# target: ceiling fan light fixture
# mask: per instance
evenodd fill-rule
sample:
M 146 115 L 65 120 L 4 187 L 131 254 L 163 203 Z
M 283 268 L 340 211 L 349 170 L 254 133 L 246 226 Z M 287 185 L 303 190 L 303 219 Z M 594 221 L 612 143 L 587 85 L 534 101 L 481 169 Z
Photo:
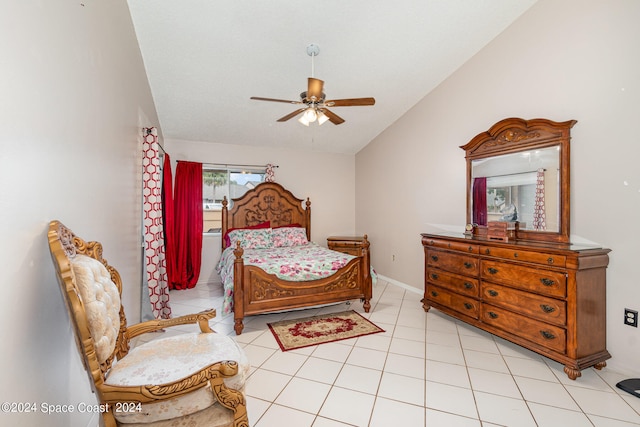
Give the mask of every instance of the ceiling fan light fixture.
M 318 116 L 315 109 L 316 108 L 310 107 L 303 113 L 303 117 L 305 117 L 306 121 L 310 123 L 315 121 L 318 117 Z
M 308 127 L 310 122 L 306 119 L 305 114 L 303 114 L 298 120 L 298 122 Z
M 317 116 L 318 124 L 321 125 L 325 123 L 325 122 L 329 120 L 329 117 L 320 110 L 319 109 Z

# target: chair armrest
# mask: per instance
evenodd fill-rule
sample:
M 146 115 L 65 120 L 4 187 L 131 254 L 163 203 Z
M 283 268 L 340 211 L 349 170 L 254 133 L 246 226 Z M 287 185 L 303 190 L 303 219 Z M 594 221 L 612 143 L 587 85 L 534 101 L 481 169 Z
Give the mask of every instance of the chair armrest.
M 213 332 L 209 325 L 208 321 L 216 316 L 216 309 L 211 309 L 203 312 L 181 316 L 176 318 L 170 319 L 151 320 L 132 325 L 127 328 L 127 332 L 130 338 L 132 338 L 142 334 L 161 330 L 165 328 L 179 325 L 192 324 L 198 323 L 201 331 L 206 333 Z
M 154 385 L 128 386 L 116 386 L 103 383 L 98 386 L 101 397 L 102 403 L 130 402 L 149 403 L 166 400 L 188 393 L 205 386 L 210 383 L 217 386 L 224 385 L 223 380 L 224 377 L 231 377 L 237 374 L 238 370 L 238 362 L 227 360 L 214 363 L 204 368 L 188 377 L 169 383 Z

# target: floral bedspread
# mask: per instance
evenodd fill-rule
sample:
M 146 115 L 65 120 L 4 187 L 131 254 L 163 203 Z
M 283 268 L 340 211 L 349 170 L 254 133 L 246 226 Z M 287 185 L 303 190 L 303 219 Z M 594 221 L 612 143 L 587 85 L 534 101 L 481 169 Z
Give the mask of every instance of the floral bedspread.
M 328 277 L 344 266 L 355 257 L 350 255 L 330 250 L 315 243 L 311 242 L 303 245 L 264 249 L 245 249 L 243 256 L 244 264 L 258 266 L 268 273 L 276 275 L 278 278 L 289 281 L 309 281 Z M 216 268 L 218 273 L 221 277 L 224 289 L 223 314 L 230 314 L 233 310 L 233 272 L 234 260 L 233 247 L 224 250 Z

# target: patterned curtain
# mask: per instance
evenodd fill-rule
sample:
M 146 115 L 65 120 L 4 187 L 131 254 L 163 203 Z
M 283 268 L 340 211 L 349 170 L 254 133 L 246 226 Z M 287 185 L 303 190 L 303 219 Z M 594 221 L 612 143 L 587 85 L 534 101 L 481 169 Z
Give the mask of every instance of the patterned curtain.
M 544 170 L 545 169 L 537 169 L 537 175 L 535 201 L 533 220 L 533 228 L 536 230 L 546 230 L 545 198 Z
M 265 182 L 274 182 L 275 178 L 274 165 L 273 165 L 269 163 L 269 164 L 266 165 L 265 178 Z
M 143 150 L 143 211 L 144 257 L 146 269 L 146 278 L 152 310 L 156 319 L 171 319 L 171 310 L 169 304 L 169 289 L 167 281 L 166 264 L 164 249 L 162 204 L 161 189 L 161 172 L 157 128 L 143 128 L 144 137 Z

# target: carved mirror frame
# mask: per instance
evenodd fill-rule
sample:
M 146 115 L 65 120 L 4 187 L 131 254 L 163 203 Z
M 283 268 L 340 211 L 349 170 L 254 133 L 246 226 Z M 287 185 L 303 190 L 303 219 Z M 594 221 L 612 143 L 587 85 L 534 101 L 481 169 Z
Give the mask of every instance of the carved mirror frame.
M 518 118 L 508 118 L 498 122 L 487 131 L 479 134 L 468 143 L 460 147 L 466 152 L 467 194 L 467 224 L 472 223 L 472 198 L 473 190 L 472 161 L 550 147 L 559 147 L 559 216 L 558 231 L 520 230 L 516 231 L 516 239 L 550 242 L 569 243 L 570 236 L 570 130 L 577 121 L 556 122 L 545 119 L 526 120 Z M 474 235 L 486 235 L 487 226 L 474 226 Z

